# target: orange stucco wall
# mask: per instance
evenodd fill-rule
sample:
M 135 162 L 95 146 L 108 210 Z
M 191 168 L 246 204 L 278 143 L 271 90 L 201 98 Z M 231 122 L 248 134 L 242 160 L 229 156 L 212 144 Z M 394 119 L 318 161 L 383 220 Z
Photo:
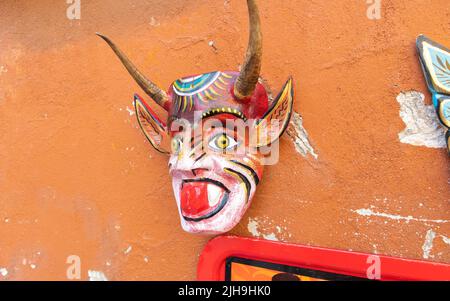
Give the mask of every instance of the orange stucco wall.
M 0 4 L 0 266 L 0 279 L 66 279 L 67 257 L 72 254 L 81 257 L 82 279 L 88 279 L 88 271 L 100 271 L 110 280 L 195 280 L 198 256 L 209 237 L 188 235 L 181 230 L 167 170 L 167 159 L 153 151 L 137 128 L 137 122 L 130 112 L 133 92 L 140 91 L 110 50 L 94 33 L 99 31 L 108 35 L 154 80 L 165 87 L 178 77 L 207 71 L 237 69 L 245 51 L 247 40 L 247 13 L 244 1 L 234 0 L 139 0 L 117 1 L 81 0 L 81 20 L 69 20 L 66 16 L 67 3 L 63 0 L 21 1 L 2 0 Z M 295 243 L 450 263 L 450 235 L 449 160 L 445 150 L 414 146 L 400 142 L 398 135 L 405 128 L 396 97 L 403 91 L 415 90 L 424 94 L 429 105 L 430 96 L 424 82 L 415 48 L 415 37 L 421 32 L 450 47 L 450 8 L 448 0 L 382 0 L 381 20 L 368 20 L 366 1 L 259 0 L 265 41 L 263 75 L 276 92 L 290 74 L 296 81 L 296 112 L 300 113 L 318 158 L 301 156 L 288 136 L 282 138 L 280 164 L 268 168 L 251 208 L 233 234 L 273 239 Z M 208 45 L 213 40 L 216 49 Z

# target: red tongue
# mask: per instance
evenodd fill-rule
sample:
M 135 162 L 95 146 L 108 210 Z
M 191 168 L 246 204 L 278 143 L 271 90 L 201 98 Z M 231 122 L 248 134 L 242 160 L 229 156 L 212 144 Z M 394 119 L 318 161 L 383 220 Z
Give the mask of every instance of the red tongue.
M 185 183 L 181 191 L 181 209 L 184 216 L 189 217 L 200 217 L 206 215 L 211 208 L 208 201 L 208 192 L 207 187 L 208 183 L 202 182 L 194 182 L 190 183 Z

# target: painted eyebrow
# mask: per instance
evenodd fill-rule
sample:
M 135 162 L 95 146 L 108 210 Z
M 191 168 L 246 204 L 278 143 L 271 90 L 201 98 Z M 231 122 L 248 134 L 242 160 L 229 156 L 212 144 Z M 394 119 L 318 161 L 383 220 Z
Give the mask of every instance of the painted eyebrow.
M 226 129 L 235 133 L 237 132 L 238 128 L 238 126 L 231 124 L 225 120 L 219 120 L 221 124 L 221 128 Z M 212 128 L 220 128 L 217 126 L 213 125 Z
M 240 111 L 236 109 L 229 108 L 223 107 L 224 108 L 220 108 L 212 109 L 202 114 L 202 119 L 205 119 L 214 116 L 222 114 L 230 114 L 236 117 L 245 121 L 247 121 L 247 119 L 244 114 Z

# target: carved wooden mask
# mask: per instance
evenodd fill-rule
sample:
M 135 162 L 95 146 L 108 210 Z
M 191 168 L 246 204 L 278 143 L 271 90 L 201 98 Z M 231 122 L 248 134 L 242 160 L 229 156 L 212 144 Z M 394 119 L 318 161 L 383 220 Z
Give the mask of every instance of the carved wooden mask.
M 293 80 L 289 79 L 277 97 L 270 102 L 268 93 L 260 78 L 262 47 L 259 12 L 255 0 L 247 0 L 250 20 L 250 40 L 245 61 L 240 72 L 220 71 L 183 78 L 175 81 L 166 93 L 142 74 L 115 44 L 105 36 L 99 34 L 110 46 L 139 85 L 153 101 L 167 111 L 168 116 L 165 122 L 155 114 L 150 105 L 139 96 L 135 95 L 134 105 L 140 127 L 150 143 L 159 152 L 170 155 L 169 166 L 175 196 L 179 210 L 182 226 L 185 231 L 192 233 L 220 234 L 228 231 L 237 225 L 249 207 L 267 164 L 268 150 L 272 149 L 286 129 L 291 118 L 293 103 Z

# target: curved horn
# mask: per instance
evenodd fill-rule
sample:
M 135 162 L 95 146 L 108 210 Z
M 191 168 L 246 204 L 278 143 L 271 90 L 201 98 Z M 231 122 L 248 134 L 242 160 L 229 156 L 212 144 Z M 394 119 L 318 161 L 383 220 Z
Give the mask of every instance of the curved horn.
M 260 25 L 260 20 L 258 8 L 254 0 L 247 0 L 249 15 L 249 23 L 250 31 L 249 42 L 244 65 L 243 66 L 240 74 L 236 81 L 234 88 L 235 96 L 239 99 L 244 99 L 252 95 L 258 82 L 261 70 L 262 54 L 262 35 Z
M 108 43 L 108 44 L 119 58 L 123 64 L 130 74 L 147 95 L 151 97 L 156 103 L 167 110 L 167 103 L 169 98 L 166 93 L 155 84 L 144 76 L 134 65 L 120 49 L 107 37 L 99 33 L 95 33 L 100 37 Z

